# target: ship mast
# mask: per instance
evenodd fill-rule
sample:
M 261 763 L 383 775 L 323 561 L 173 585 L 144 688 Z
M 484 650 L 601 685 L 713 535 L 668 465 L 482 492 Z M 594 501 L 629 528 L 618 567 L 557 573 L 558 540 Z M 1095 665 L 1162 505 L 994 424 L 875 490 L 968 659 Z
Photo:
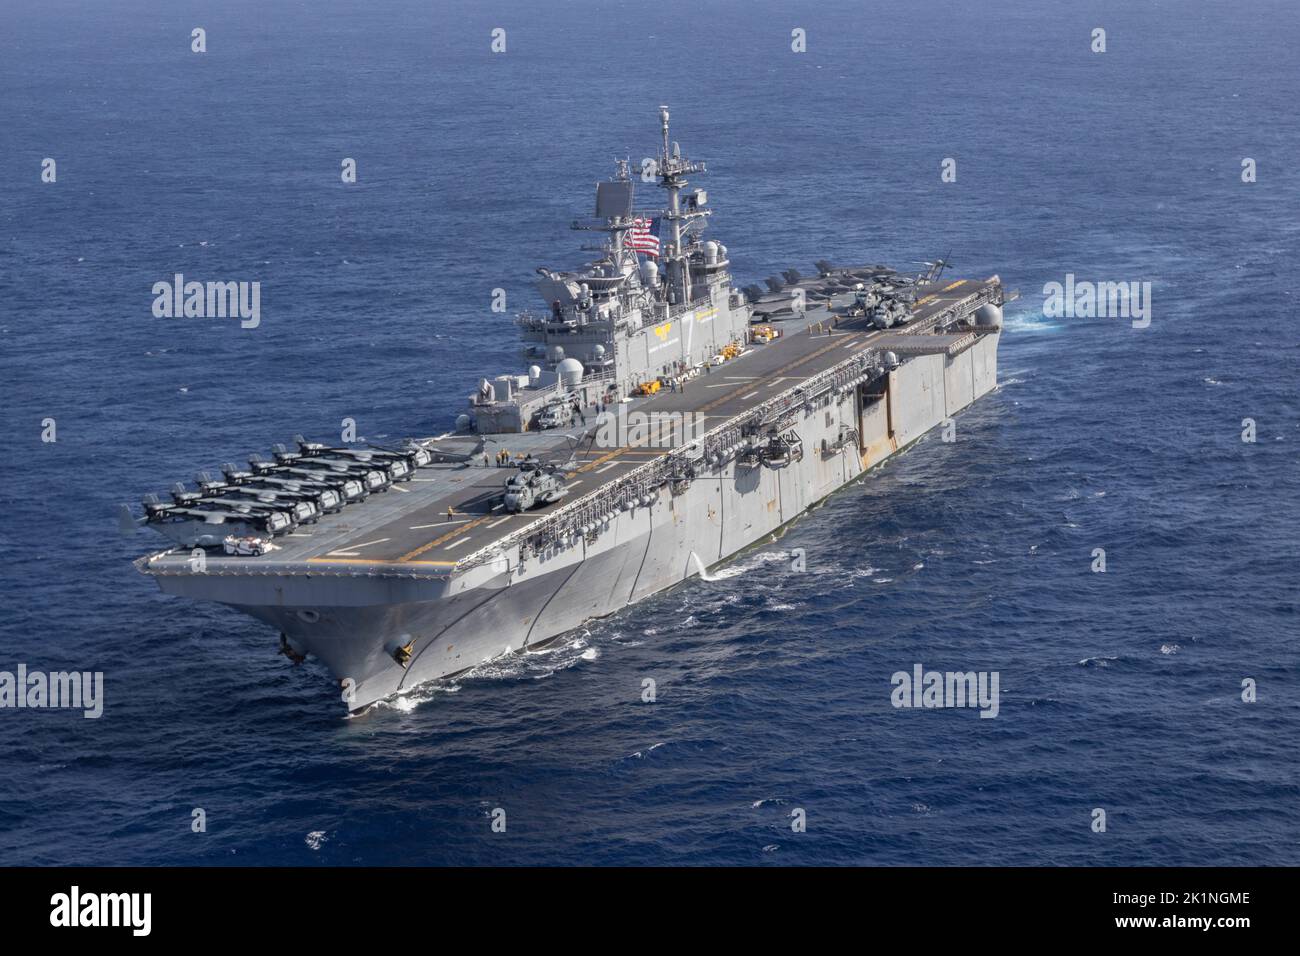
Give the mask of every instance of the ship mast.
M 583 245 L 584 250 L 604 253 L 607 260 L 615 270 L 620 269 L 630 251 L 626 245 L 625 234 L 633 228 L 635 215 L 631 207 L 631 184 L 628 159 L 616 159 L 616 172 L 614 177 L 606 183 L 598 183 L 597 220 L 571 222 L 570 229 L 577 230 L 609 233 L 610 239 L 601 246 Z M 601 215 L 601 186 L 615 183 L 627 185 L 627 191 L 624 197 L 627 203 L 626 208 L 609 208 Z
M 660 105 L 662 148 L 658 168 L 660 179 L 659 185 L 668 191 L 669 202 L 666 217 L 670 223 L 671 241 L 663 257 L 668 265 L 668 295 L 670 304 L 687 303 L 691 300 L 690 275 L 686 251 L 683 247 L 684 224 L 708 215 L 708 210 L 682 212 L 680 195 L 682 188 L 688 185 L 685 174 L 706 171 L 704 164 L 682 159 L 679 145 L 669 141 L 669 107 Z
M 611 229 L 611 236 L 610 251 L 612 260 L 617 268 L 622 265 L 624 257 L 624 233 L 630 228 L 631 224 L 627 216 L 614 223 L 615 228 Z M 616 159 L 616 181 L 623 182 L 630 182 L 629 163 L 627 159 Z

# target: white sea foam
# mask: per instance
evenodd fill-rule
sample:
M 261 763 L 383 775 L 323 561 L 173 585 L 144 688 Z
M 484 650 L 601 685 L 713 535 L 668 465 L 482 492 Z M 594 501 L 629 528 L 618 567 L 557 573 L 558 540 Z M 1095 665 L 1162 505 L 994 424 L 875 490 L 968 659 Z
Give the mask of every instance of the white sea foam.
M 1076 663 L 1080 666 L 1106 668 L 1113 662 L 1119 659 L 1113 656 L 1099 656 L 1095 657 L 1084 658 Z
M 778 562 L 787 562 L 790 558 L 790 553 L 783 550 L 763 551 L 753 555 L 745 560 L 731 564 L 712 573 L 711 580 L 715 581 L 737 577 L 758 569 L 767 564 Z
M 399 696 L 379 701 L 357 714 L 348 716 L 360 716 L 374 709 L 388 709 L 403 713 L 411 713 L 420 706 L 431 701 L 444 694 L 457 693 L 462 689 L 459 683 L 446 680 L 428 682 L 415 686 L 409 691 Z
M 1040 312 L 1027 312 L 1004 317 L 1004 329 L 1014 332 L 1051 332 L 1059 330 L 1059 324 L 1049 320 Z
M 433 680 L 418 685 L 400 696 L 377 702 L 371 707 L 391 709 L 401 713 L 408 713 L 442 695 L 461 691 L 466 680 L 543 680 L 575 665 L 580 661 L 591 661 L 599 658 L 599 649 L 589 646 L 590 632 L 585 630 L 569 640 L 557 641 L 540 648 L 508 653 L 478 664 L 452 679 Z

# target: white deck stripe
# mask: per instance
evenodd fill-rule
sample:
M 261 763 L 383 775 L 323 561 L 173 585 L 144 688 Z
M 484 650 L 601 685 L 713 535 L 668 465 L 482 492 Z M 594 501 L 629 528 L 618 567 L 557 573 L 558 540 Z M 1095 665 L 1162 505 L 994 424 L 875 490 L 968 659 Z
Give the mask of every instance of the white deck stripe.
M 385 538 L 369 542 L 348 546 L 344 549 L 339 551 L 329 552 L 331 556 L 336 555 L 347 556 L 347 552 L 351 552 L 366 547 L 386 542 L 391 539 Z

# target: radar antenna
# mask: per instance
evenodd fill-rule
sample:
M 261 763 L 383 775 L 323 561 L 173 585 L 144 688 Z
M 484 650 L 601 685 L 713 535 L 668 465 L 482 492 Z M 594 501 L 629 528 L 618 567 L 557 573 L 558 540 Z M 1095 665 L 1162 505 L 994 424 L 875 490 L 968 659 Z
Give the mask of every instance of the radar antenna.
M 669 140 L 669 108 L 661 105 L 660 110 L 662 146 L 658 169 L 661 188 L 667 189 L 669 200 L 668 209 L 665 216 L 669 223 L 671 240 L 663 255 L 668 268 L 668 291 L 670 304 L 691 302 L 690 270 L 687 261 L 687 251 L 682 244 L 686 229 L 695 221 L 710 215 L 710 211 L 701 207 L 704 194 L 700 192 L 693 196 L 687 210 L 682 210 L 681 191 L 688 184 L 685 175 L 698 172 L 707 172 L 705 165 L 682 158 L 679 145 Z

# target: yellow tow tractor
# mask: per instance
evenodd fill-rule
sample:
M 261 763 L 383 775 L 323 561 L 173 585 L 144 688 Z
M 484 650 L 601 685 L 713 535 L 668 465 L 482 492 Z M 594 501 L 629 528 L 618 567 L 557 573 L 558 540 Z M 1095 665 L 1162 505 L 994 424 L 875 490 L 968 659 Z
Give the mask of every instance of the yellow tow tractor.
M 780 336 L 780 330 L 770 325 L 756 325 L 751 328 L 751 333 L 753 341 L 765 344 L 769 343 Z
M 656 378 L 639 384 L 632 393 L 637 396 L 653 396 L 660 390 L 661 386 L 660 380 Z

